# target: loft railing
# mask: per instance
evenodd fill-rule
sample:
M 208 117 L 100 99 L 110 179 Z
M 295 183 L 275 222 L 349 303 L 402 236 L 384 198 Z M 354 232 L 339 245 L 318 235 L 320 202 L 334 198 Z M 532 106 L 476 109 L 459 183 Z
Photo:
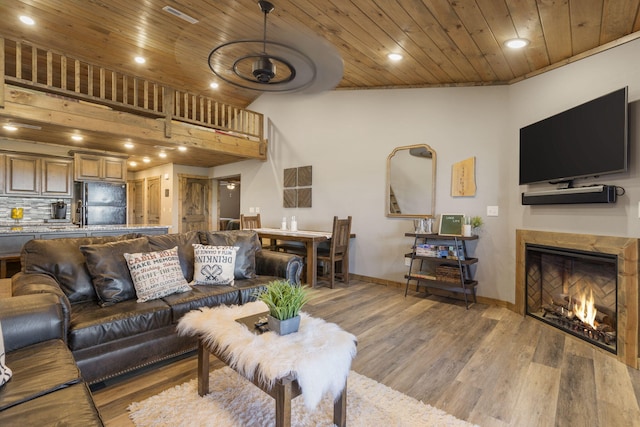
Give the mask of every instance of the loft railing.
M 166 118 L 169 123 L 173 120 L 198 125 L 254 140 L 263 141 L 263 114 L 228 104 L 219 102 L 214 99 L 173 89 L 161 84 L 102 67 L 27 43 L 0 37 L 0 70 L 4 69 L 4 81 L 15 85 L 70 97 L 108 106 L 116 110 L 126 111 L 145 116 Z

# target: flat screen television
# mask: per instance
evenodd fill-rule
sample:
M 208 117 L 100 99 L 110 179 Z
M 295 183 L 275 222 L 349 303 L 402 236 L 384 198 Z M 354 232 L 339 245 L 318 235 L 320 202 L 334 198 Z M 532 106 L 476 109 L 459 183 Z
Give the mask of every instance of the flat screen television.
M 591 177 L 626 171 L 628 166 L 628 87 L 620 89 L 520 129 L 520 162 L 519 185 L 545 182 L 554 183 L 567 182 L 571 187 L 573 179 Z

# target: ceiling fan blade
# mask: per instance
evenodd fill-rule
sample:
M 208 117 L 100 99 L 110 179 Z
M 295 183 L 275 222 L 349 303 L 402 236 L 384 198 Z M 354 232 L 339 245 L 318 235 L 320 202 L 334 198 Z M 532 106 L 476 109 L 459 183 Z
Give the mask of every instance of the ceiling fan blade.
M 271 31 L 272 39 L 279 42 L 287 44 L 302 52 L 310 59 L 314 66 L 315 70 L 315 74 L 311 79 L 310 84 L 296 92 L 309 93 L 317 93 L 333 89 L 341 82 L 343 75 L 343 61 L 337 49 L 325 39 L 307 30 L 303 30 L 294 28 L 278 23 Z M 307 72 L 307 70 L 301 70 L 301 72 Z M 305 75 L 300 77 L 304 79 Z

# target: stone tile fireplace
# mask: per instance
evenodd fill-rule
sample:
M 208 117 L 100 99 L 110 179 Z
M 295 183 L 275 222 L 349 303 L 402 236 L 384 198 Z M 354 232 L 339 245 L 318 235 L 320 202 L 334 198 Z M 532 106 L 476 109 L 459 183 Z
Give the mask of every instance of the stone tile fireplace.
M 516 279 L 516 312 L 530 316 L 587 342 L 614 355 L 622 362 L 637 369 L 639 352 L 638 340 L 638 239 L 634 238 L 588 235 L 524 230 L 517 230 Z

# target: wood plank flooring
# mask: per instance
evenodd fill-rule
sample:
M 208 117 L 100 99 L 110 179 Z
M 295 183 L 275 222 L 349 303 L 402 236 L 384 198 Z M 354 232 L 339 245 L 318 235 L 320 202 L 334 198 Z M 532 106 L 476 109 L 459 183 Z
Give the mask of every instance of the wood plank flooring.
M 640 426 L 639 394 L 640 390 L 640 372 L 629 368 L 601 350 L 528 317 L 523 317 L 503 308 L 478 304 L 465 311 L 464 304 L 447 299 L 412 292 L 405 298 L 401 289 L 352 280 L 349 288 L 339 283 L 336 289 L 318 288 L 313 291 L 315 297 L 305 308 L 306 312 L 336 323 L 358 336 L 358 354 L 352 366 L 353 370 L 458 417 L 483 426 Z M 196 377 L 196 356 L 192 356 L 158 367 L 153 367 L 110 382 L 104 388 L 94 391 L 94 397 L 108 426 L 131 426 L 126 409 L 129 404 Z M 222 363 L 212 357 L 212 370 L 221 367 Z

